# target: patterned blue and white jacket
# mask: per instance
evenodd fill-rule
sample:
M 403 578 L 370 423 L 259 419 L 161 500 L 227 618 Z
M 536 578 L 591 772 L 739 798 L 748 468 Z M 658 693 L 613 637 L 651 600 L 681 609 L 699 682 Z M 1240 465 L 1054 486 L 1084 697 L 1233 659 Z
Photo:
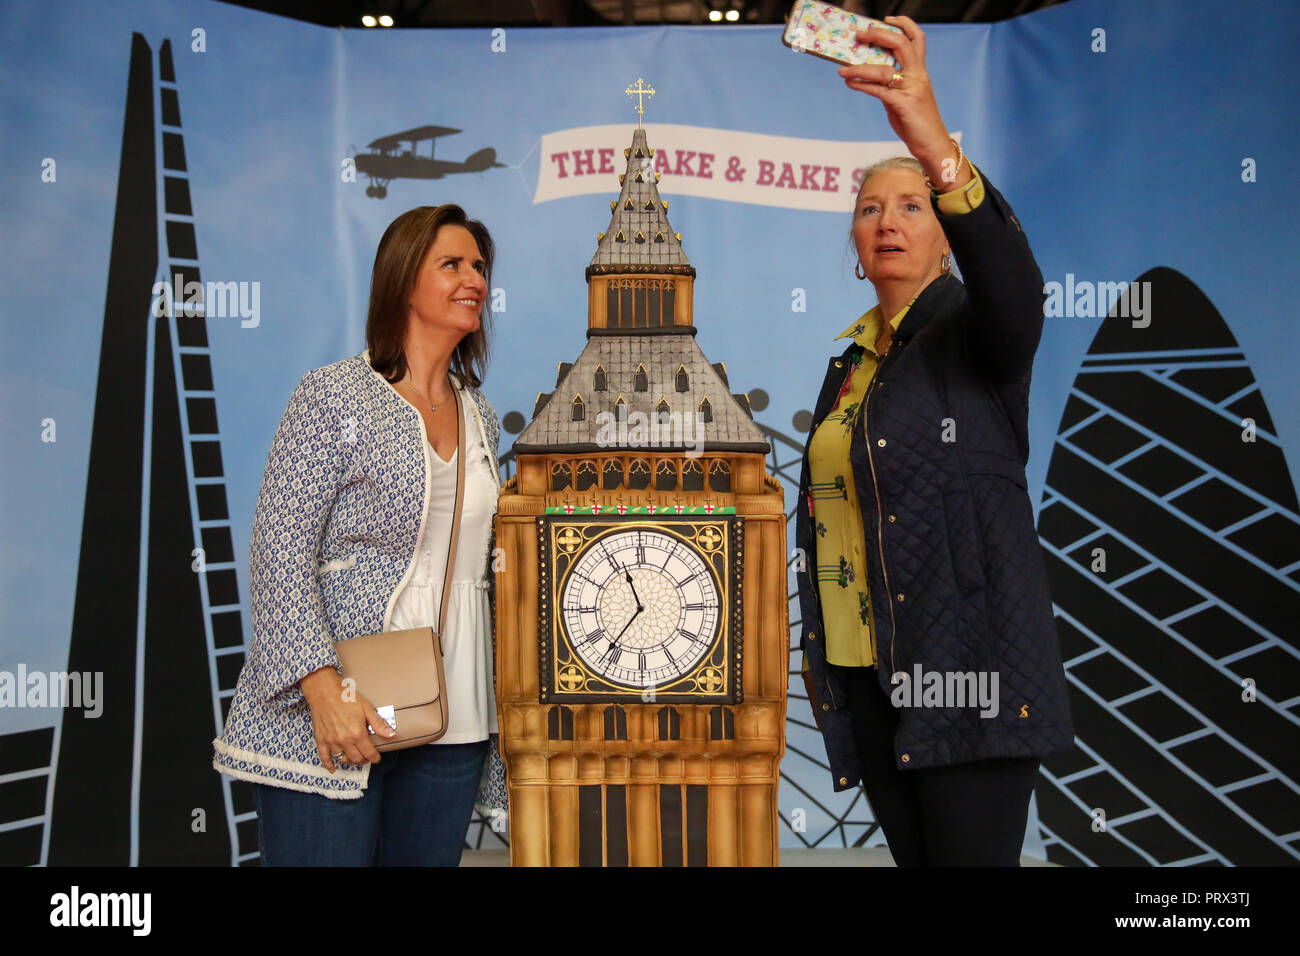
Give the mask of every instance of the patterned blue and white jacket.
M 415 568 L 430 493 L 431 467 L 423 417 L 371 366 L 366 352 L 304 374 L 292 395 L 272 443 L 252 525 L 250 540 L 250 602 L 252 638 L 222 733 L 214 742 L 214 768 L 233 777 L 344 799 L 359 799 L 368 782 L 369 763 L 327 771 L 319 760 L 309 707 L 297 682 L 311 671 L 339 664 L 332 642 L 389 630 L 397 596 Z M 469 397 L 499 493 L 499 419 L 479 389 L 458 385 L 463 399 Z

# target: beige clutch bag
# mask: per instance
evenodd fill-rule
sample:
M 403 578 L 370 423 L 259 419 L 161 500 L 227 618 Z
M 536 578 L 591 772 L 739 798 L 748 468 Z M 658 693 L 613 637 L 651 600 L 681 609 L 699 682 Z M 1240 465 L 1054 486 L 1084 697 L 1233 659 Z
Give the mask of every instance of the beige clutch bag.
M 437 630 L 427 627 L 372 634 L 336 642 L 334 646 L 341 663 L 342 677 L 353 679 L 356 693 L 370 702 L 398 734 L 388 739 L 371 732 L 371 742 L 381 753 L 437 741 L 447 732 L 448 706 L 440 635 L 444 627 L 462 511 L 465 459 L 463 413 L 459 391 L 453 388 L 457 415 L 457 480 L 455 502 Z

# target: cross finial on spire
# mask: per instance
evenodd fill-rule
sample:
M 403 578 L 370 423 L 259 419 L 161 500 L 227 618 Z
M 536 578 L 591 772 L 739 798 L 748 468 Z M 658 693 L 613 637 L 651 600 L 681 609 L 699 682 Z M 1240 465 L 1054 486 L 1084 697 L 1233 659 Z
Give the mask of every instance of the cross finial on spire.
M 637 98 L 638 128 L 642 125 L 641 120 L 644 110 L 642 97 L 652 97 L 656 91 L 651 87 L 646 87 L 642 78 L 639 77 L 636 82 L 636 87 L 630 86 L 624 92 L 631 98 L 634 94 Z

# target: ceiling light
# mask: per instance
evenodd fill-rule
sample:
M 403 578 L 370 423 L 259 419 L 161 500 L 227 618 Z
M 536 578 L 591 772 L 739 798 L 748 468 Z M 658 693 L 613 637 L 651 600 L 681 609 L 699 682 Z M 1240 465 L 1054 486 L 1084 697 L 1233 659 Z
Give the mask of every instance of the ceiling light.
M 713 22 L 719 22 L 722 18 L 722 13 L 716 9 L 709 11 L 709 20 Z
M 379 18 L 379 25 L 383 27 L 392 27 L 394 23 L 393 18 L 389 15 L 381 15 Z
M 376 26 L 377 22 L 376 18 L 371 15 L 363 15 L 361 19 L 364 27 L 372 27 Z
M 726 21 L 733 22 L 738 20 L 740 15 L 738 10 L 734 9 L 728 9 L 725 14 Z

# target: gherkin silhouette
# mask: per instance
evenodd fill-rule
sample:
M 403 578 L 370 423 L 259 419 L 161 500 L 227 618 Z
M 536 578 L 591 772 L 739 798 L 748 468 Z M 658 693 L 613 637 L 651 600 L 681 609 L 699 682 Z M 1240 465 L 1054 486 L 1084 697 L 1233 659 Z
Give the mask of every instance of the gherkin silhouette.
M 1049 860 L 1094 865 L 1293 865 L 1300 856 L 1300 739 L 1296 718 L 1300 695 L 1300 524 L 1296 493 L 1268 408 L 1241 349 L 1215 307 L 1190 280 L 1170 268 L 1155 268 L 1137 280 L 1150 283 L 1150 324 L 1143 328 L 1112 310 L 1097 332 L 1071 390 L 1049 464 L 1039 520 L 1069 686 L 1078 748 L 1045 760 L 1036 795 Z

